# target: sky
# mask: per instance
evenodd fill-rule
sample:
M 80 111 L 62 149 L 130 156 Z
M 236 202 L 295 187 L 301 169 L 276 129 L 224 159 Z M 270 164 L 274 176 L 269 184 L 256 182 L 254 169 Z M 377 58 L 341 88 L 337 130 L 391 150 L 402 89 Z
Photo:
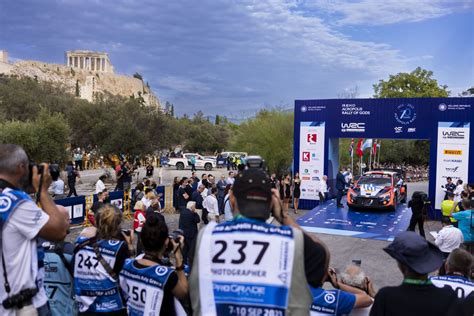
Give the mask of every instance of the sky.
M 319 99 L 343 97 L 352 91 L 358 91 L 358 97 L 370 97 L 374 94 L 372 85 L 392 74 L 412 71 L 418 66 L 432 71 L 440 84 L 447 84 L 454 97 L 474 84 L 474 0 L 324 0 L 302 1 L 268 0 L 201 0 L 197 1 L 125 0 L 0 0 L 0 49 L 8 50 L 11 60 L 38 60 L 53 63 L 64 63 L 64 51 L 82 49 L 108 52 L 117 73 L 131 75 L 139 71 L 163 104 L 167 101 L 174 104 L 176 115 L 193 114 L 200 110 L 209 115 L 219 114 L 234 117 L 252 116 L 259 108 L 292 108 L 295 99 Z

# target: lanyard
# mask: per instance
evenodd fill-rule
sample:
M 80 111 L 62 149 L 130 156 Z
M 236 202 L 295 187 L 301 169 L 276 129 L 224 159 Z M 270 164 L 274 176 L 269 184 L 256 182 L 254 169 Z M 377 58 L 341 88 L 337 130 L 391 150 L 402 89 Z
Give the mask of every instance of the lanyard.
M 420 285 L 430 285 L 432 284 L 431 280 L 427 279 L 428 280 L 423 280 L 415 279 L 405 278 L 403 282 L 403 284 Z

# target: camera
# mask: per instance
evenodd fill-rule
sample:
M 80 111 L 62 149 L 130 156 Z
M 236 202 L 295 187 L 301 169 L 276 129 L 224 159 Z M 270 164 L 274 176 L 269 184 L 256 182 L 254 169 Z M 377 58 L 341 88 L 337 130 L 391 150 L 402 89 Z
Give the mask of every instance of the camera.
M 29 305 L 32 303 L 32 299 L 38 292 L 39 291 L 35 288 L 30 288 L 32 289 L 25 289 L 19 292 L 19 293 L 5 299 L 2 303 L 3 307 L 6 309 L 10 309 L 15 308 L 20 309 L 24 307 L 25 305 Z
M 265 161 L 259 156 L 248 156 L 246 159 L 247 168 L 250 169 L 260 169 L 265 171 L 264 164 Z
M 29 181 L 30 185 L 32 185 L 33 167 L 35 167 L 36 166 L 38 170 L 38 174 L 43 174 L 44 172 L 44 165 L 39 165 L 32 161 L 30 161 L 29 166 Z M 55 181 L 59 178 L 60 174 L 60 169 L 58 164 L 50 164 L 48 168 L 53 181 Z
M 174 242 L 179 243 L 179 236 L 184 236 L 184 234 L 183 230 L 179 229 L 174 231 L 170 233 L 169 234 L 168 238 L 174 241 Z M 173 250 L 173 245 L 170 241 L 168 244 L 167 251 L 170 252 Z

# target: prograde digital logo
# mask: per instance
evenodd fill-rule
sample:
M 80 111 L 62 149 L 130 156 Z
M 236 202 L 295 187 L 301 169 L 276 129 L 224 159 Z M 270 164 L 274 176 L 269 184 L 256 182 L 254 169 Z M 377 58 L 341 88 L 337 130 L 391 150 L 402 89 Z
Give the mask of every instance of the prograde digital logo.
M 413 123 L 416 119 L 417 116 L 416 111 L 414 106 L 410 104 L 402 104 L 397 107 L 397 108 L 394 114 L 394 116 L 397 122 L 403 125 L 407 125 Z
M 361 123 L 356 123 L 350 122 L 352 123 L 341 123 L 341 132 L 365 132 L 365 123 L 359 122 Z
M 464 131 L 442 131 L 442 138 L 445 139 L 463 139 L 465 138 L 465 134 Z

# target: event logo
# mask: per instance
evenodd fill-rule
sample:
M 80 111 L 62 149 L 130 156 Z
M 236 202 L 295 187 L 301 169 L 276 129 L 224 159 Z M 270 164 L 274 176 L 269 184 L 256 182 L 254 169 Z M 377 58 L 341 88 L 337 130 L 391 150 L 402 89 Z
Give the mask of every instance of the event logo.
M 324 299 L 327 304 L 333 304 L 336 300 L 336 299 L 335 295 L 331 293 L 328 293 L 324 295 Z
M 341 123 L 341 132 L 365 132 L 365 123 Z
M 465 137 L 464 131 L 442 131 L 442 135 L 443 139 L 464 139 Z
M 402 133 L 403 131 L 403 127 L 394 127 L 394 132 L 398 134 L 398 133 Z
M 1 197 L 0 198 L 0 212 L 4 212 L 9 210 L 11 206 L 11 199 L 5 196 Z
M 446 111 L 448 107 L 447 106 L 446 104 L 442 103 L 438 105 L 438 107 L 440 111 Z
M 408 128 L 407 131 L 408 133 L 412 133 L 416 132 L 416 128 Z
M 118 240 L 109 240 L 109 242 L 108 242 L 110 246 L 115 246 L 119 244 L 121 242 Z
M 447 167 L 444 169 L 448 172 L 456 173 L 458 171 L 459 167 L 457 166 L 453 168 L 449 168 Z
M 459 156 L 462 155 L 462 150 L 450 150 L 446 149 L 442 152 L 446 155 L 455 155 Z
M 415 108 L 413 105 L 409 104 L 402 104 L 397 107 L 396 113 L 395 111 L 394 116 L 397 122 L 403 125 L 407 125 L 413 123 L 416 119 L 417 115 L 416 114 Z
M 159 266 L 155 269 L 155 273 L 159 276 L 164 276 L 168 271 L 167 267 Z
M 315 170 L 317 169 L 313 170 L 314 175 L 315 174 L 319 174 L 319 170 Z
M 310 152 L 302 152 L 302 160 L 303 162 L 307 162 L 310 161 Z
M 317 142 L 317 134 L 315 133 L 311 133 L 313 134 L 307 134 L 307 142 L 310 144 L 316 144 Z
M 305 106 L 301 106 L 301 112 L 304 112 L 302 113 L 307 112 L 308 108 Z

